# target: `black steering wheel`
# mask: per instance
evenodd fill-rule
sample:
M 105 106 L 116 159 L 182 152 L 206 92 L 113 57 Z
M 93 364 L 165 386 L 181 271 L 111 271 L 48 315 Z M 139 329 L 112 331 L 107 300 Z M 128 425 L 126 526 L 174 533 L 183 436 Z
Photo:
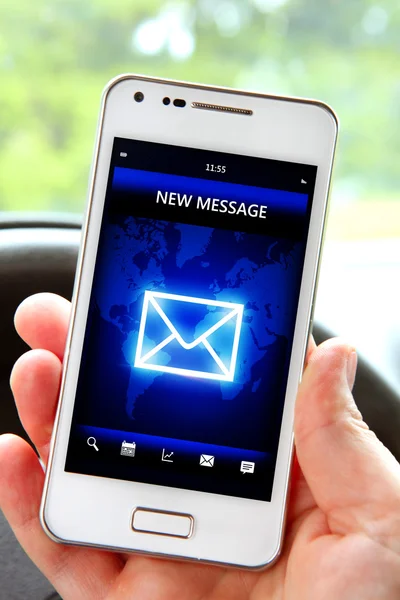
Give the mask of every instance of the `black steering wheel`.
M 71 299 L 80 238 L 81 219 L 70 217 L 23 217 L 0 220 L 0 278 L 2 290 L 0 301 L 2 318 L 0 322 L 0 338 L 2 342 L 0 352 L 0 433 L 13 432 L 29 440 L 20 423 L 9 386 L 9 376 L 14 362 L 27 348 L 14 331 L 13 316 L 18 305 L 23 299 L 32 294 L 45 291 L 56 293 Z M 400 397 L 371 365 L 360 356 L 354 391 L 355 400 L 369 426 L 400 462 Z M 17 544 L 2 515 L 0 515 L 0 578 L 6 598 L 43 599 L 58 598 L 52 588 L 25 556 Z M 315 339 L 318 344 L 333 335 L 325 324 L 315 323 L 313 329 Z M 12 572 L 13 578 L 7 575 Z

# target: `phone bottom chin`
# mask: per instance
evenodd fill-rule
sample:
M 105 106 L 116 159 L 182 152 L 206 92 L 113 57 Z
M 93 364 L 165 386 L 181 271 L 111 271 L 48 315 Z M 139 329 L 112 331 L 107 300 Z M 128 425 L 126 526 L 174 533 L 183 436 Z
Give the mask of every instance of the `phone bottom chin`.
M 117 553 L 145 555 L 149 557 L 168 560 L 196 562 L 197 563 L 218 565 L 230 568 L 257 570 L 265 569 L 273 565 L 279 559 L 281 548 L 280 542 L 274 550 L 265 551 L 258 557 L 252 556 L 252 560 L 249 561 L 243 548 L 238 552 L 237 557 L 231 550 L 227 552 L 225 557 L 220 551 L 218 554 L 211 552 L 205 552 L 204 549 L 199 548 L 197 553 L 195 548 L 185 552 L 183 548 L 174 551 L 170 550 L 161 551 L 155 543 L 155 548 L 149 548 L 150 544 L 120 545 L 115 543 L 111 540 L 105 541 L 100 541 L 94 537 L 93 539 L 81 539 L 83 538 L 72 539 L 63 531 L 51 531 L 47 526 L 43 526 L 44 530 L 49 537 L 57 543 L 81 547 L 83 546 Z M 240 549 L 240 540 L 236 546 Z

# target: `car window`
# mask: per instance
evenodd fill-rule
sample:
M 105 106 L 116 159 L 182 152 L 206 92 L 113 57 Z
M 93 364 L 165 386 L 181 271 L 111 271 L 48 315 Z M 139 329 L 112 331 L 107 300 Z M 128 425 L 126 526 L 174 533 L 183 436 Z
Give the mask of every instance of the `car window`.
M 356 337 L 378 365 L 393 363 L 394 343 L 400 332 L 399 305 L 400 207 L 400 63 L 398 55 L 400 12 L 396 1 L 349 0 L 179 0 L 167 2 L 159 0 L 38 0 L 22 0 L 0 6 L 0 174 L 0 211 L 53 211 L 82 213 L 101 91 L 108 79 L 121 72 L 134 72 L 274 93 L 318 98 L 332 105 L 340 117 L 341 132 L 335 169 L 325 262 L 329 267 L 322 270 L 317 316 Z M 391 380 L 400 381 L 395 367 L 389 368 Z

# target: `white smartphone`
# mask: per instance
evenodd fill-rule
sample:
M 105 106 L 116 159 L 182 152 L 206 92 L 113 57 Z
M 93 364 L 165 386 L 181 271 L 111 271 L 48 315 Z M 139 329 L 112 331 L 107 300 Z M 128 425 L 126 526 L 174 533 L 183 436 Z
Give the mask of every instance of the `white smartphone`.
M 55 541 L 257 569 L 272 563 L 281 550 L 293 446 L 293 419 L 295 398 L 302 372 L 309 332 L 333 158 L 338 126 L 334 112 L 322 103 L 128 75 L 112 80 L 103 96 L 94 159 L 58 408 L 40 516 L 45 530 Z

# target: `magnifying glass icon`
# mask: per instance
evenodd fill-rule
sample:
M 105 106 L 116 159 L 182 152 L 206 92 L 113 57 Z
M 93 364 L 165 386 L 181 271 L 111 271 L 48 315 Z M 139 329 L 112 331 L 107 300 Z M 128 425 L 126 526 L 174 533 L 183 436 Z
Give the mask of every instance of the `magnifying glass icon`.
M 92 447 L 94 447 L 96 451 L 100 451 L 99 450 L 97 446 L 96 438 L 92 437 L 89 437 L 87 440 L 87 444 Z

